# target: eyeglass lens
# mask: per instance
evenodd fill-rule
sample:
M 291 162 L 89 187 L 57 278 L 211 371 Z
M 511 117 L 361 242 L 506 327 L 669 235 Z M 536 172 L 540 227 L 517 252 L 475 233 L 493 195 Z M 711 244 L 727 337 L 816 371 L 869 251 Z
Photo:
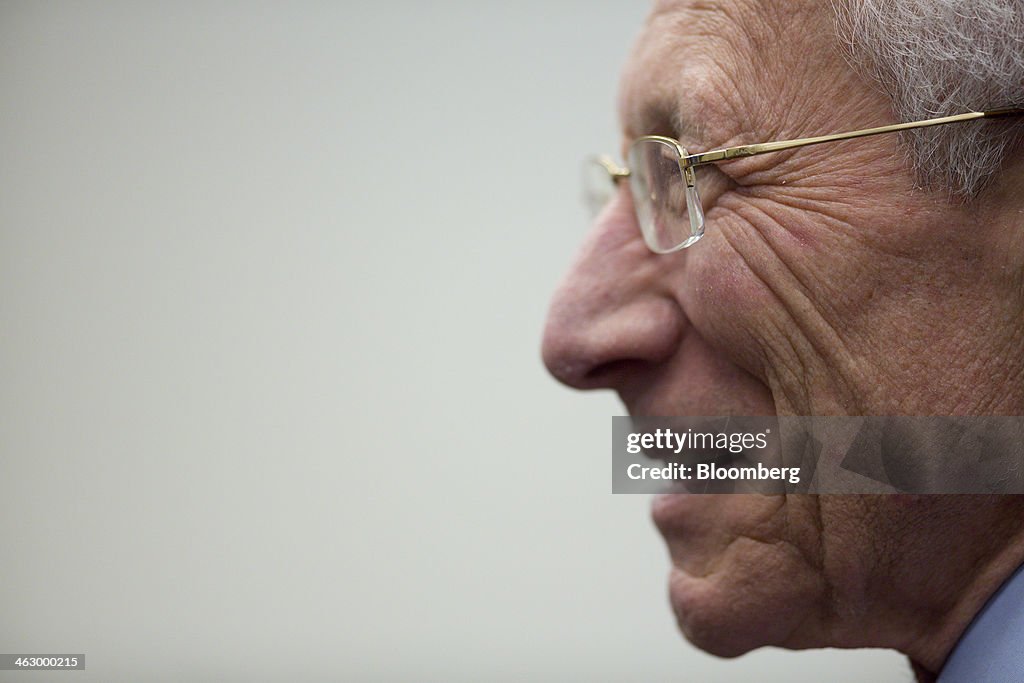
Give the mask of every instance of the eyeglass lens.
M 704 231 L 704 218 L 699 196 L 696 187 L 687 187 L 683 172 L 679 165 L 679 150 L 673 145 L 664 141 L 649 139 L 640 139 L 632 145 L 629 156 L 630 183 L 638 219 L 645 241 L 652 250 L 659 253 L 672 252 L 690 245 L 702 236 Z M 699 170 L 692 167 L 691 172 Z

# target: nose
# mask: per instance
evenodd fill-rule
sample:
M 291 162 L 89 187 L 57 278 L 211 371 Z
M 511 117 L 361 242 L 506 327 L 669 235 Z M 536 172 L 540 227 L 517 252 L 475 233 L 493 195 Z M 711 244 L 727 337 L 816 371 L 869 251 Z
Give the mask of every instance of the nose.
M 548 315 L 542 347 L 542 357 L 550 373 L 561 382 L 579 389 L 613 388 L 637 373 L 668 360 L 677 352 L 687 320 L 668 286 L 670 264 L 677 268 L 681 265 L 681 255 L 661 256 L 653 254 L 643 242 L 628 195 L 620 194 L 601 214 L 578 256 L 553 298 Z

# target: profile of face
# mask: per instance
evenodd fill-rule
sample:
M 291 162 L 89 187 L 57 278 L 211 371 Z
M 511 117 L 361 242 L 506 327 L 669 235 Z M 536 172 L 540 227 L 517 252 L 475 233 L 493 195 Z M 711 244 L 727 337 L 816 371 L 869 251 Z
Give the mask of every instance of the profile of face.
M 629 190 L 623 185 L 603 208 L 551 304 L 543 345 L 544 363 L 557 379 L 577 389 L 615 389 L 632 415 L 752 415 L 1023 414 L 1022 382 L 992 382 L 992 377 L 1024 378 L 1019 355 L 1004 353 L 1022 337 L 1021 230 L 1010 230 L 997 187 L 988 203 L 950 201 L 942 191 L 920 188 L 899 136 L 883 135 L 703 165 L 706 234 L 697 244 L 672 254 L 654 254 L 643 242 Z M 656 499 L 653 516 L 671 551 L 671 602 L 684 634 L 700 648 L 731 657 L 765 644 L 792 647 L 887 645 L 918 632 L 912 624 L 895 618 L 894 600 L 908 609 L 934 605 L 933 594 L 955 588 L 901 567 L 929 561 L 944 542 L 906 531 L 908 516 L 950 521 L 961 504 L 936 499 L 836 496 L 669 496 Z M 659 1 L 641 31 L 621 79 L 619 106 L 623 154 L 636 137 L 653 134 L 677 138 L 690 153 L 749 143 L 806 137 L 894 123 L 890 100 L 847 63 L 838 44 L 830 2 L 822 0 Z

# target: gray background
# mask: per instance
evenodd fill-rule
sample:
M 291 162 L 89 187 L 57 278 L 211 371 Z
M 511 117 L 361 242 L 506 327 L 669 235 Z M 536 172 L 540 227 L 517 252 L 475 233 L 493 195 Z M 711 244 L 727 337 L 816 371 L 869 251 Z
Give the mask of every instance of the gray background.
M 578 190 L 579 160 L 590 151 L 618 149 L 613 98 L 618 69 L 647 8 L 633 2 L 465 2 L 425 3 L 1 2 L 0 23 L 0 652 L 86 652 L 90 666 L 70 681 L 193 680 L 906 681 L 910 673 L 896 654 L 761 651 L 729 663 L 699 653 L 677 636 L 665 595 L 667 556 L 647 517 L 647 498 L 609 495 L 609 416 L 622 411 L 611 394 L 581 396 L 555 384 L 540 367 L 538 347 L 547 300 L 586 227 Z M 2 680 L 38 680 L 39 674 L 7 673 Z

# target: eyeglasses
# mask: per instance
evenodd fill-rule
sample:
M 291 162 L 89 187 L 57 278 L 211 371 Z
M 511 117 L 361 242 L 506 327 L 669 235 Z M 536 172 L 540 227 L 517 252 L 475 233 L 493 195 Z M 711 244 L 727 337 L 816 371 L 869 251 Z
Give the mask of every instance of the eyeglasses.
M 696 243 L 704 234 L 704 210 L 701 202 L 700 183 L 696 168 L 701 165 L 817 144 L 931 126 L 982 119 L 1024 115 L 1024 108 L 1007 108 L 990 111 L 975 112 L 814 137 L 737 146 L 690 155 L 678 140 L 668 137 L 651 135 L 638 138 L 632 143 L 628 156 L 629 169 L 619 166 L 607 155 L 592 158 L 585 167 L 585 199 L 595 213 L 611 198 L 617 184 L 628 178 L 639 224 L 646 243 L 653 252 L 663 254 L 681 250 Z

